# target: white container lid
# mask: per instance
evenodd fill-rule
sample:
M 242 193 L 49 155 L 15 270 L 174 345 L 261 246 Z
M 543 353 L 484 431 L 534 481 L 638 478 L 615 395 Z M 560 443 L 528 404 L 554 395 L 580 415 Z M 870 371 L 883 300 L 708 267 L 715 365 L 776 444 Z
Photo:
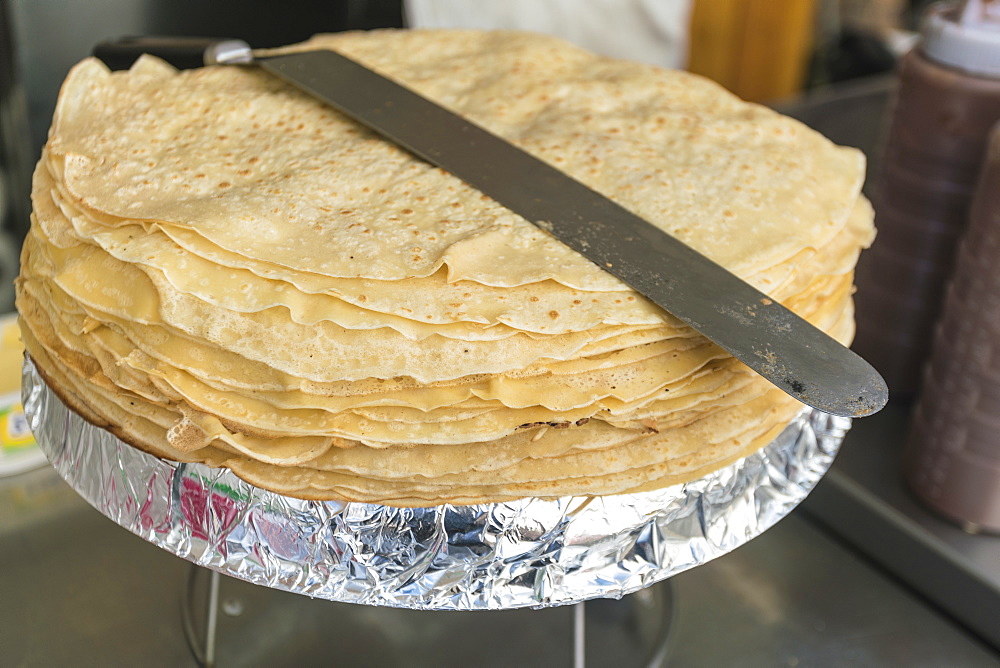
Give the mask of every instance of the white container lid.
M 993 78 L 1000 78 L 1000 3 L 995 0 L 967 0 L 963 4 L 947 3 L 931 6 L 923 19 L 921 49 L 927 59 L 977 75 Z

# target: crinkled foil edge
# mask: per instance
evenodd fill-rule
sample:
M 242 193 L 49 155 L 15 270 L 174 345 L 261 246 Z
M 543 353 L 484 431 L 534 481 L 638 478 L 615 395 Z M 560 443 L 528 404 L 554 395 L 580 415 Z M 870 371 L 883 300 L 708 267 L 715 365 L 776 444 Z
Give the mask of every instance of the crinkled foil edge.
M 527 499 L 506 503 L 402 509 L 374 504 L 299 500 L 270 492 L 244 482 L 228 470 L 162 460 L 130 446 L 69 410 L 44 382 L 29 359 L 23 369 L 23 406 L 36 439 L 59 474 L 98 511 L 142 538 L 192 562 L 256 584 L 330 600 L 415 609 L 452 610 L 499 609 L 561 605 L 597 597 L 620 597 L 723 555 L 765 531 L 801 502 L 830 466 L 851 421 L 806 408 L 767 448 L 696 481 L 646 493 L 597 497 L 566 497 L 553 500 Z

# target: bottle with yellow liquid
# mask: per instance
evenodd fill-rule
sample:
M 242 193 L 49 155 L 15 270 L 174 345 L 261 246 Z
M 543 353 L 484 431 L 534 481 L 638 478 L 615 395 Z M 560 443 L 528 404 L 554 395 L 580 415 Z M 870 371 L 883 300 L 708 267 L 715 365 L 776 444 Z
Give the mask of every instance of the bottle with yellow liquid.
M 21 368 L 23 361 L 23 346 L 21 342 L 15 313 L 0 317 L 0 476 L 16 474 L 39 466 L 46 461 L 35 441 L 30 430 L 21 405 Z

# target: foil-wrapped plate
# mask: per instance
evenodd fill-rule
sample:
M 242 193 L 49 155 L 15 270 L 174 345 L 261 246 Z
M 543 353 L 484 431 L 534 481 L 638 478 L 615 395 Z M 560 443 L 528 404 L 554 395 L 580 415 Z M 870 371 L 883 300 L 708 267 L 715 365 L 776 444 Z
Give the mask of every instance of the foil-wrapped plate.
M 452 610 L 501 609 L 569 604 L 596 597 L 620 597 L 733 550 L 768 529 L 804 499 L 831 464 L 851 421 L 806 408 L 768 447 L 700 479 L 648 493 L 596 497 L 528 498 L 514 502 L 404 509 L 374 504 L 299 500 L 247 484 L 228 470 L 162 460 L 132 447 L 68 409 L 46 385 L 29 360 L 24 365 L 22 392 L 25 412 L 36 439 L 57 471 L 78 493 L 103 514 L 144 539 L 194 563 L 257 584 L 330 600 L 417 609 Z

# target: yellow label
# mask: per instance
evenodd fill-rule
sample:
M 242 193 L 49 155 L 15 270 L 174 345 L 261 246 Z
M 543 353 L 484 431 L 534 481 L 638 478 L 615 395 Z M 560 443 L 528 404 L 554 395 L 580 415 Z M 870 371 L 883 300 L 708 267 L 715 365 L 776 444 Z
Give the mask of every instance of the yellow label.
M 5 451 L 18 450 L 34 446 L 35 442 L 23 412 L 22 405 L 18 402 L 13 406 L 0 410 L 0 445 Z

